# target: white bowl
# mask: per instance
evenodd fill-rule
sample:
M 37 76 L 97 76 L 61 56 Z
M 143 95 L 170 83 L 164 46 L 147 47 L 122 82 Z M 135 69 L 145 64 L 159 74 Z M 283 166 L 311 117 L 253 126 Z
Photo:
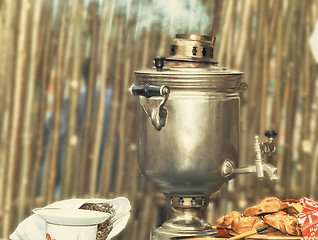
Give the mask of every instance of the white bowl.
M 87 226 L 100 224 L 109 218 L 111 214 L 97 211 L 86 210 L 80 209 L 55 208 L 38 208 L 33 210 L 34 214 L 35 214 L 41 218 L 46 222 L 51 224 L 71 226 Z

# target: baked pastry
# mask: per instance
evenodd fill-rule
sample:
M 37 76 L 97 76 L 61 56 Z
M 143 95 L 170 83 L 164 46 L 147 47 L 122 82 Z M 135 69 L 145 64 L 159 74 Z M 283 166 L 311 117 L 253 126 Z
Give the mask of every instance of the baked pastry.
M 241 217 L 241 213 L 240 213 L 236 211 L 231 211 L 233 212 L 230 212 L 224 216 L 220 217 L 216 222 L 216 226 L 219 228 L 231 228 L 232 226 L 232 222 L 236 219 Z
M 216 222 L 216 226 L 219 228 L 225 228 L 230 229 L 230 234 L 239 234 L 247 232 L 268 225 L 272 227 L 265 232 L 272 232 L 279 231 L 284 234 L 295 235 L 297 236 L 302 235 L 300 226 L 298 222 L 297 216 L 302 210 L 301 204 L 297 203 L 289 203 L 280 201 L 278 198 L 273 197 L 269 197 L 262 200 L 256 205 L 245 209 L 245 210 L 242 216 L 238 211 L 233 211 L 219 218 Z
M 269 214 L 264 216 L 263 219 L 265 223 L 279 230 L 283 233 L 285 234 L 296 235 L 302 235 L 301 233 L 301 229 L 299 225 L 298 220 L 296 216 L 289 215 L 288 213 L 281 211 L 280 211 L 273 214 Z
M 248 217 L 245 217 L 235 218 L 232 223 L 232 230 L 236 231 L 235 232 L 240 234 L 243 233 L 262 227 L 266 226 L 265 222 L 259 217 L 257 216 L 252 216 Z
M 269 197 L 260 201 L 257 205 L 249 207 L 248 208 L 244 210 L 243 215 L 246 216 L 256 216 L 262 214 L 271 213 L 276 212 L 283 209 L 287 207 L 287 203 L 281 202 L 278 198 L 274 197 Z
M 232 230 L 236 233 L 234 234 L 239 234 L 243 233 L 262 227 L 266 226 L 265 222 L 261 219 L 262 218 L 257 216 L 243 217 L 239 212 L 235 211 L 233 211 L 223 216 L 216 220 L 216 226 L 219 228 L 227 228 Z
M 290 204 L 289 204 L 287 208 L 288 212 L 289 215 L 293 215 L 297 216 L 298 214 L 302 212 L 304 207 L 299 203 L 292 203 Z

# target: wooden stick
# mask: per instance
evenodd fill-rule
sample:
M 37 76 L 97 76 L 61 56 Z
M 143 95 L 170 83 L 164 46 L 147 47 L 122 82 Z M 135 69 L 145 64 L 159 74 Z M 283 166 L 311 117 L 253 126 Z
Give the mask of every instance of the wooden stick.
M 224 46 L 225 46 L 223 55 L 222 60 L 222 65 L 224 65 L 230 68 L 232 67 L 231 65 L 231 61 L 233 60 L 231 56 L 232 54 L 232 50 L 234 35 L 234 28 L 233 21 L 235 18 L 235 10 L 237 5 L 237 1 L 233 1 L 233 5 L 230 12 L 227 12 L 227 13 L 229 17 L 227 29 L 227 34 L 226 38 L 224 38 L 225 43 Z
M 211 36 L 216 36 L 216 35 L 219 31 L 219 26 L 221 17 L 223 1 L 221 0 L 216 0 L 214 7 L 213 20 L 213 22 L 211 32 Z
M 218 56 L 217 58 L 220 63 L 223 63 L 225 54 L 226 52 L 226 44 L 228 36 L 228 31 L 231 21 L 232 13 L 234 6 L 234 1 L 232 0 L 230 0 L 226 2 L 226 6 L 223 8 L 227 10 L 226 11 L 223 16 L 224 17 L 220 38 L 222 39 L 220 43 L 219 48 Z
M 103 55 L 102 54 L 101 77 L 101 94 L 99 96 L 97 110 L 104 112 L 105 106 L 105 93 L 109 76 L 110 61 L 110 56 L 112 56 L 113 51 L 115 47 L 111 44 L 111 40 L 112 36 L 110 24 L 114 22 L 116 26 L 118 19 L 114 17 L 115 5 L 115 1 L 112 1 L 111 7 L 110 18 L 104 17 L 102 22 L 105 22 L 108 26 L 107 31 L 105 31 L 105 39 L 101 43 Z M 109 194 L 110 181 L 111 177 L 111 170 L 113 155 L 115 144 L 114 135 L 117 123 L 116 114 L 116 109 L 117 108 L 113 109 L 115 98 L 112 103 L 111 121 L 108 127 L 109 131 L 106 142 L 107 142 L 105 148 L 100 181 L 101 181 L 99 191 L 102 196 L 105 196 Z M 97 165 L 99 157 L 100 140 L 97 147 L 96 145 L 93 149 L 92 161 L 93 161 L 90 178 L 89 194 L 92 196 L 95 194 L 96 186 L 96 181 Z M 95 131 L 99 133 L 99 139 L 101 139 L 102 130 L 104 126 L 103 127 L 104 120 L 104 116 L 101 112 L 97 113 L 97 121 L 95 125 L 96 127 Z M 108 179 L 106 187 L 106 190 L 102 182 L 107 179 Z M 113 94 L 115 94 L 116 90 L 115 86 L 117 85 L 115 81 L 113 90 Z M 108 57 L 108 53 L 110 53 Z
M 126 125 L 127 120 L 126 116 L 127 108 L 127 99 L 128 95 L 127 90 L 129 88 L 130 68 L 130 60 L 129 55 L 127 60 L 126 58 L 125 64 L 122 60 L 122 58 L 118 59 L 120 62 L 117 68 L 121 69 L 124 68 L 124 73 L 120 76 L 123 80 L 121 85 L 121 89 L 119 90 L 121 97 L 121 102 L 119 112 L 119 122 L 118 137 L 119 143 L 118 160 L 118 164 L 116 182 L 116 189 L 115 193 L 118 195 L 122 194 L 124 180 L 126 172 L 125 168 L 127 145 L 127 136 L 126 138 L 127 130 L 127 123 Z M 124 54 L 124 41 L 122 33 L 118 39 L 119 43 L 119 47 L 118 52 Z M 126 35 L 126 42 L 125 47 L 129 46 L 128 42 L 129 43 L 132 36 L 131 29 Z
M 64 78 L 68 78 L 68 71 L 72 75 L 69 83 L 70 89 L 69 88 L 68 108 L 67 127 L 65 148 L 64 161 L 63 176 L 62 197 L 64 198 L 72 196 L 72 189 L 74 178 L 74 172 L 78 170 L 76 164 L 72 162 L 75 162 L 74 155 L 75 149 L 77 145 L 78 140 L 77 131 L 78 113 L 77 111 L 80 87 L 81 83 L 80 81 L 81 71 L 83 61 L 82 52 L 82 33 L 81 29 L 82 25 L 82 16 L 83 12 L 81 9 L 81 5 L 79 1 L 75 1 L 72 7 L 72 13 L 71 22 L 72 22 L 70 26 L 72 30 L 69 31 L 68 39 L 66 51 L 66 62 L 72 61 L 73 64 L 65 65 L 70 67 L 70 71 L 66 66 Z
M 274 4 L 272 8 L 273 13 L 272 14 L 269 28 L 268 39 L 268 44 L 271 48 L 273 43 L 274 41 L 275 43 L 276 37 L 277 37 L 275 33 L 275 29 L 277 28 L 278 22 L 280 17 L 282 17 L 280 14 L 281 12 L 283 1 L 279 0 L 280 1 L 274 1 Z
M 58 47 L 56 65 L 56 76 L 54 84 L 54 92 L 53 121 L 51 133 L 50 146 L 47 159 L 42 188 L 42 192 L 45 200 L 44 200 L 46 204 L 52 202 L 54 194 L 55 183 L 56 177 L 56 165 L 58 158 L 59 141 L 61 120 L 61 113 L 62 103 L 64 95 L 64 80 L 63 75 L 64 57 L 65 47 L 66 25 L 66 6 L 61 1 L 58 7 L 60 16 L 59 14 L 56 19 L 61 19 L 61 29 L 59 33 Z
M 280 8 L 278 15 L 280 16 L 277 21 L 276 32 L 273 34 L 277 36 L 276 37 L 275 42 L 272 43 L 276 46 L 276 52 L 274 61 L 275 63 L 275 89 L 273 103 L 273 110 L 271 123 L 272 122 L 272 126 L 279 130 L 280 134 L 279 139 L 281 139 L 277 142 L 280 146 L 282 148 L 281 144 L 283 140 L 284 133 L 282 131 L 281 124 L 282 120 L 283 108 L 284 98 L 282 98 L 284 88 L 283 77 L 283 72 L 282 68 L 283 64 L 283 35 L 284 13 L 283 8 Z M 276 154 L 276 158 L 278 173 L 281 177 L 281 172 L 283 169 L 283 163 L 282 154 Z
M 303 91 L 300 97 L 303 97 L 303 111 L 302 115 L 303 119 L 302 123 L 301 136 L 302 140 L 299 145 L 300 153 L 299 161 L 301 159 L 303 167 L 303 181 L 302 185 L 303 195 L 308 196 L 310 192 L 310 184 L 308 184 L 311 180 L 311 175 L 306 173 L 311 172 L 312 164 L 312 159 L 314 151 L 314 148 L 306 148 L 306 141 L 309 144 L 311 132 L 311 126 L 310 122 L 311 118 L 312 108 L 311 106 L 314 104 L 313 99 L 313 91 L 311 90 L 315 88 L 315 81 L 311 81 L 312 76 L 310 69 L 310 61 L 311 55 L 309 47 L 309 44 L 303 44 L 298 47 L 300 47 L 298 55 L 303 55 L 304 60 L 303 63 L 303 75 L 304 83 L 302 84 L 303 88 Z M 312 0 L 306 2 L 302 5 L 301 18 L 301 30 L 303 34 L 302 38 L 299 37 L 301 42 L 308 42 L 310 34 L 309 26 L 306 21 L 310 15 L 309 13 L 312 7 Z M 301 51 L 301 47 L 303 47 L 303 51 Z M 294 174 L 298 176 L 300 174 Z M 294 183 L 297 184 L 297 181 Z
M 4 67 L 5 63 L 5 59 L 3 55 L 2 55 L 0 59 L 0 63 L 2 63 L 0 69 L 0 113 L 4 113 L 5 103 L 6 97 L 5 90 L 7 85 L 7 81 L 5 81 L 6 72 Z M 5 41 L 6 33 L 5 29 L 6 25 L 5 23 L 9 21 L 7 20 L 8 21 L 5 20 L 6 12 L 5 13 L 6 8 L 4 8 L 6 7 L 0 8 L 0 32 L 4 33 L 0 35 L 0 52 L 4 53 L 5 51 Z M 4 120 L 4 116 L 0 119 L 0 129 L 2 129 L 3 124 Z M 1 174 L 2 168 L 0 167 L 0 176 Z M 1 159 L 3 159 L 4 158 L 0 158 L 0 166 L 1 166 Z
M 171 238 L 171 240 L 222 240 L 233 239 L 231 238 L 226 238 L 222 237 L 224 238 L 212 237 L 195 237 L 191 238 Z M 248 236 L 250 236 L 249 234 Z
M 317 177 L 317 173 L 316 175 L 318 168 L 318 144 L 315 144 L 316 147 L 315 148 L 313 152 L 312 165 L 311 170 L 311 174 L 310 191 L 310 198 L 315 199 L 316 199 L 317 194 L 316 187 Z
M 269 229 L 270 227 L 271 226 L 267 225 L 266 226 L 252 230 L 249 231 L 232 237 L 226 238 L 211 237 L 203 238 L 198 237 L 200 238 L 192 237 L 194 238 L 188 237 L 182 238 L 177 237 L 172 239 L 185 240 L 208 240 L 221 239 L 225 240 L 223 239 L 235 240 L 242 239 L 249 236 L 260 233 L 264 231 Z
M 121 97 L 120 92 L 121 94 L 121 87 L 122 71 L 121 73 L 122 61 L 121 56 L 117 55 L 116 58 L 115 65 L 116 63 L 116 69 L 114 73 L 113 79 L 114 79 L 113 85 L 113 89 L 112 110 L 110 123 L 109 128 L 109 132 L 107 140 L 106 149 L 105 159 L 104 161 L 108 162 L 113 161 L 114 156 L 116 148 L 117 148 L 116 144 L 121 144 L 118 142 L 118 133 L 119 125 L 118 123 L 120 107 Z M 116 52 L 121 52 L 122 50 L 122 42 L 118 43 L 116 43 Z M 118 30 L 116 34 L 120 34 L 119 31 L 123 31 L 123 29 L 119 25 Z M 118 24 L 120 24 L 120 18 L 118 18 L 117 23 Z M 117 169 L 117 174 L 118 176 L 119 172 Z M 109 177 L 108 181 L 112 180 Z M 104 190 L 102 191 L 107 194 Z M 107 187 L 106 188 L 110 187 L 110 185 Z M 111 169 L 107 170 L 108 171 Z M 117 188 L 117 183 L 116 186 Z
M 18 151 L 19 141 L 18 137 L 19 131 L 21 111 L 21 107 L 22 91 L 24 83 L 24 77 L 26 66 L 27 54 L 26 50 L 28 23 L 29 22 L 28 17 L 30 9 L 30 2 L 26 0 L 22 2 L 21 13 L 19 23 L 19 28 L 20 30 L 18 40 L 16 71 L 13 93 L 12 111 L 9 118 L 12 123 L 11 129 L 10 130 L 9 149 L 7 161 L 8 161 L 8 173 L 6 193 L 5 200 L 5 210 L 3 222 L 4 226 L 3 228 L 5 237 L 9 235 L 11 220 L 13 218 L 11 210 L 13 198 L 13 194 L 15 190 L 13 188 L 15 184 L 14 183 L 16 180 L 15 175 L 15 171 L 18 163 L 16 157 Z
M 141 210 L 141 217 L 139 221 L 139 228 L 140 230 L 139 235 L 139 239 L 146 239 L 150 236 L 149 235 L 151 229 L 148 224 L 150 219 L 149 218 L 152 211 L 151 212 L 151 207 L 152 205 L 150 196 L 145 196 L 139 200 L 144 204 L 141 204 L 142 209 Z
M 54 75 L 51 70 L 53 63 L 53 56 L 55 55 L 57 44 L 51 38 L 55 37 L 52 33 L 51 29 L 44 27 L 52 24 L 51 5 L 47 3 L 43 5 L 43 12 L 41 22 L 41 30 L 44 32 L 41 37 L 39 41 L 47 43 L 43 47 L 42 54 L 40 58 L 41 60 L 43 57 L 43 62 L 38 68 L 38 72 L 37 76 L 39 76 L 38 83 L 41 89 L 39 95 L 40 103 L 37 109 L 37 119 L 36 121 L 39 126 L 44 126 L 45 124 L 46 113 L 48 92 L 48 83 L 54 81 Z M 35 197 L 31 201 L 29 208 L 31 211 L 36 205 L 36 195 L 37 181 L 41 165 L 45 163 L 41 163 L 43 151 L 44 127 L 40 127 L 39 129 L 34 129 L 33 143 L 35 142 L 33 150 L 33 158 L 34 160 L 33 165 L 34 173 L 30 176 L 31 180 L 31 185 L 30 194 Z
M 28 80 L 26 86 L 27 95 L 25 104 L 24 109 L 24 114 L 22 142 L 22 170 L 20 179 L 19 202 L 19 221 L 23 220 L 25 213 L 26 205 L 31 197 L 28 193 L 30 181 L 29 180 L 29 171 L 33 169 L 31 169 L 31 151 L 32 147 L 31 143 L 32 137 L 32 117 L 33 119 L 32 109 L 35 89 L 37 66 L 38 68 L 38 39 L 39 29 L 41 14 L 41 0 L 35 0 L 34 5 L 35 6 L 33 15 L 31 39 L 30 60 L 29 73 Z
M 0 119 L 0 133 L 1 131 L 0 138 L 0 192 L 3 193 L 4 189 L 4 187 L 5 187 L 3 183 L 6 175 L 5 172 L 6 165 L 5 154 L 5 149 L 3 146 L 4 144 L 2 140 L 6 138 L 6 135 L 4 129 L 4 117 L 3 117 L 1 118 Z M 7 81 L 5 81 L 5 77 L 6 75 L 4 69 L 5 71 L 4 65 L 5 65 L 4 61 L 5 59 L 3 55 L 4 55 L 4 53 L 0 59 L 0 115 L 5 116 L 5 109 L 7 93 L 5 93 L 4 89 L 7 89 Z M 5 17 L 5 8 L 1 8 L 0 11 L 0 32 L 4 33 L 0 36 L 0 52 L 4 52 L 3 48 L 5 47 L 4 41 L 6 33 L 4 17 Z M 0 201 L 1 206 L 3 203 L 3 195 L 5 194 L 1 194 Z M 0 209 L 0 220 L 1 222 L 2 211 L 4 210 Z M 1 235 L 1 230 L 0 232 L 0 237 Z
M 249 146 L 254 143 L 251 141 L 254 137 L 255 132 L 250 129 L 249 115 L 248 117 L 249 111 L 249 102 L 248 100 L 251 93 L 251 84 L 253 83 L 251 67 L 253 63 L 252 55 L 249 52 L 254 50 L 253 45 L 253 40 L 251 37 L 254 31 L 252 23 L 253 21 L 253 16 L 254 15 L 250 14 L 250 18 L 247 23 L 246 30 L 245 34 L 249 35 L 245 39 L 242 37 L 246 43 L 240 43 L 243 45 L 250 46 L 246 50 L 244 59 L 243 59 L 241 64 L 244 71 L 244 80 L 248 83 L 249 87 L 248 91 L 245 92 L 240 95 L 241 99 L 241 117 L 242 115 L 241 122 L 242 122 L 241 127 L 241 133 L 240 142 L 241 146 Z M 240 150 L 240 162 L 241 166 L 248 166 L 251 160 L 254 157 L 252 151 L 247 147 L 241 147 Z M 246 184 L 251 182 L 251 176 L 246 175 L 236 179 L 238 186 L 246 186 Z M 253 4 L 251 4 L 250 8 L 250 12 L 254 11 Z M 245 31 L 243 26 L 241 31 Z
M 127 113 L 126 122 L 127 126 L 130 126 L 127 129 L 127 139 L 128 139 L 126 152 L 127 150 L 126 162 L 128 163 L 125 170 L 126 174 L 126 182 L 130 182 L 127 185 L 128 190 L 127 193 L 131 202 L 132 206 L 137 206 L 138 188 L 138 179 L 140 175 L 138 167 L 138 147 L 136 142 L 138 131 L 137 124 L 136 111 L 137 107 L 141 107 L 138 102 L 137 98 L 129 96 L 127 100 L 128 100 L 128 104 L 126 109 Z M 132 39 L 136 48 L 136 52 L 132 51 L 130 53 L 131 70 L 130 83 L 129 85 L 135 83 L 135 77 L 133 71 L 139 69 L 141 64 L 139 60 L 142 53 L 143 46 L 142 42 L 137 39 Z M 162 43 L 160 53 L 167 49 L 163 49 L 163 45 Z M 143 4 L 140 1 L 139 4 Z M 138 31 L 135 28 L 134 31 Z M 126 43 L 128 46 L 129 42 Z M 139 32 L 136 33 L 139 34 Z
M 95 85 L 96 81 L 98 60 L 98 52 L 99 42 L 98 35 L 99 31 L 104 32 L 100 27 L 101 25 L 99 20 L 98 7 L 96 4 L 92 3 L 88 8 L 87 19 L 87 28 L 88 26 L 90 44 L 91 46 L 89 56 L 89 72 L 86 89 L 86 97 L 84 119 L 83 125 L 81 130 L 80 147 L 77 152 L 78 156 L 75 158 L 79 160 L 79 168 L 77 172 L 78 176 L 76 177 L 77 185 L 76 187 L 78 195 L 83 195 L 86 183 L 90 177 L 86 173 L 88 166 L 88 150 L 90 143 L 89 135 L 91 126 L 92 111 L 93 105 L 93 100 L 96 89 Z M 85 78 L 88 76 L 84 76 Z
M 1 78 L 6 85 L 2 85 L 6 91 L 2 94 L 4 106 L 0 113 L 2 117 L 0 123 L 1 134 L 0 143 L 0 163 L 1 161 L 0 190 L 1 194 L 0 199 L 1 206 L 5 206 L 5 201 L 7 184 L 8 162 L 9 142 L 10 138 L 9 129 L 11 129 L 12 122 L 9 120 L 7 126 L 5 126 L 3 120 L 6 115 L 8 119 L 11 114 L 11 105 L 12 93 L 14 78 L 14 70 L 13 66 L 15 63 L 15 47 L 14 43 L 16 38 L 15 29 L 17 22 L 15 16 L 16 4 L 6 1 L 3 6 L 3 11 L 6 11 L 0 13 L 4 15 L 5 20 L 3 32 L 3 39 L 4 43 L 3 48 L 3 53 L 1 59 Z M 2 217 L 5 208 L 0 210 L 0 214 Z
M 265 11 L 262 11 L 266 5 L 267 1 L 266 2 L 262 1 L 258 6 L 257 25 L 257 32 L 254 40 L 255 42 L 255 52 L 254 56 L 253 65 L 254 70 L 253 72 L 252 79 L 262 79 L 262 69 L 264 60 L 262 57 L 263 53 L 264 35 L 263 31 L 263 27 L 265 23 Z M 252 129 L 253 133 L 259 135 L 262 133 L 260 127 L 261 120 L 260 119 L 260 113 L 264 110 L 258 105 L 259 101 L 259 92 L 262 88 L 261 87 L 262 81 L 253 81 L 253 84 L 250 89 L 252 93 L 250 97 L 252 101 L 251 104 L 252 111 L 250 113 L 249 119 L 254 119 Z
M 264 18 L 262 23 L 263 29 L 263 51 L 262 55 L 263 59 L 262 75 L 261 77 L 262 81 L 261 90 L 261 100 L 260 105 L 261 109 L 260 113 L 259 134 L 270 127 L 271 126 L 266 126 L 267 104 L 268 95 L 267 97 L 269 77 L 268 75 L 269 69 L 269 51 L 270 53 L 268 42 L 269 24 L 268 9 L 269 9 L 268 5 L 268 1 L 263 1 L 263 6 L 261 3 L 261 8 L 264 13 Z
M 111 23 L 117 24 L 118 18 L 114 17 L 115 6 L 115 2 L 111 1 L 109 13 L 105 7 L 105 9 L 101 24 L 107 26 L 104 33 L 100 33 L 100 45 L 102 49 L 100 59 L 101 57 L 101 64 L 100 68 L 101 74 L 101 86 L 100 88 L 102 92 L 99 95 L 98 101 L 96 109 L 98 109 L 95 116 L 94 123 L 95 123 L 90 136 L 94 144 L 92 147 L 92 152 L 90 155 L 90 166 L 91 168 L 89 182 L 89 186 L 88 190 L 90 195 L 93 196 L 96 190 L 98 161 L 99 161 L 99 153 L 100 147 L 106 148 L 104 155 L 104 159 L 107 154 L 107 150 L 106 146 L 102 146 L 101 142 L 102 136 L 102 132 L 104 127 L 105 109 L 105 100 L 107 84 L 109 80 L 110 60 L 113 54 L 113 50 L 115 47 L 111 42 L 112 36 L 111 27 Z M 100 180 L 111 177 L 111 168 L 106 170 L 107 174 L 103 171 L 103 167 L 105 162 L 103 162 L 101 176 Z M 95 135 L 97 131 L 99 135 L 99 142 L 92 138 L 93 134 Z M 111 167 L 112 162 L 112 158 L 110 158 L 108 162 Z M 100 181 L 100 187 L 103 185 Z M 108 142 L 108 136 L 106 141 Z M 104 176 L 106 174 L 109 176 Z M 107 190 L 107 194 L 109 193 Z M 111 146 L 114 147 L 114 145 Z
M 292 169 L 291 165 L 292 153 L 292 145 L 294 137 L 294 131 L 292 130 L 294 126 L 295 120 L 294 116 L 295 112 L 295 108 L 297 103 L 298 87 L 297 87 L 299 78 L 298 80 L 297 76 L 299 72 L 288 63 L 288 70 L 290 74 L 290 78 L 289 83 L 290 83 L 289 94 L 289 98 L 287 104 L 287 113 L 286 120 L 287 118 L 286 127 L 286 143 L 286 150 L 284 153 L 284 184 L 285 196 L 290 199 L 291 195 L 291 180 L 292 172 L 291 174 Z M 289 37 L 291 40 L 287 40 L 288 36 L 285 41 L 287 44 L 285 52 L 289 51 L 291 53 L 289 61 L 296 63 L 297 61 L 297 52 L 295 46 L 299 46 L 297 42 L 297 37 Z M 297 10 L 300 4 L 295 4 L 295 6 L 292 6 L 293 10 L 292 9 L 292 14 L 287 17 L 293 19 L 297 18 L 297 13 L 296 8 Z M 297 27 L 294 29 L 299 29 L 299 22 L 293 27 Z M 292 35 L 289 36 L 296 36 L 290 32 L 286 32 Z
M 317 178 L 318 164 L 318 112 L 313 110 L 318 107 L 314 104 L 318 102 L 318 86 L 317 75 L 318 71 L 317 67 L 317 63 L 313 61 L 313 59 L 307 55 L 311 60 L 308 59 L 309 63 L 309 69 L 306 69 L 308 75 L 310 74 L 311 83 L 312 87 L 311 86 L 312 96 L 312 101 L 311 110 L 312 108 L 310 128 L 311 132 L 310 141 L 312 145 L 312 151 L 311 157 L 312 155 L 311 168 L 310 189 L 310 193 L 309 197 L 312 199 L 317 199 L 318 195 L 317 186 L 317 182 L 318 176 Z M 316 21 L 318 14 L 318 1 L 312 3 L 311 10 L 316 12 L 311 14 L 311 18 L 309 22 L 313 23 Z M 312 28 L 308 23 L 306 26 L 308 32 L 308 28 L 311 35 Z M 313 80 L 316 79 L 316 81 Z
M 275 29 L 277 31 L 272 34 L 276 36 L 275 41 L 275 42 L 272 43 L 276 46 L 275 65 L 275 90 L 273 104 L 273 112 L 276 114 L 272 114 L 272 118 L 273 126 L 274 126 L 278 129 L 281 118 L 282 101 L 281 95 L 282 95 L 281 91 L 282 67 L 282 52 L 283 46 L 282 48 L 283 42 L 283 8 L 280 7 L 278 13 L 279 17 L 277 21 Z M 274 27 L 271 28 L 274 29 Z M 280 2 L 282 1 L 277 1 Z
M 235 68 L 240 69 L 241 69 L 243 64 L 244 64 L 243 60 L 246 53 L 247 43 L 247 39 L 249 36 L 248 32 L 249 28 L 249 24 L 251 20 L 251 16 L 252 10 L 251 12 L 252 6 L 252 0 L 248 0 L 244 1 L 244 8 L 242 14 L 242 20 L 240 26 L 240 31 L 238 41 L 239 46 L 237 49 L 235 60 L 235 65 L 234 63 Z
M 114 1 L 107 2 L 108 5 L 105 5 L 102 16 L 100 25 L 102 30 L 98 35 L 99 37 L 99 45 L 102 51 L 98 51 L 98 59 L 102 59 L 99 62 L 102 64 L 98 64 L 98 68 L 101 73 L 103 79 L 107 78 L 112 79 L 109 76 L 109 62 L 112 57 L 114 53 L 115 46 L 111 40 L 113 35 L 111 26 L 116 26 L 118 18 L 114 17 L 115 11 L 115 6 L 116 6 Z M 102 196 L 110 196 L 108 189 L 104 188 L 104 184 L 105 185 L 110 188 L 110 181 L 112 173 L 112 160 L 105 162 L 107 154 L 112 157 L 113 145 L 108 143 L 106 146 L 100 146 L 105 148 L 102 163 L 100 179 L 99 178 L 99 194 Z M 95 133 L 97 127 L 95 123 L 93 128 L 91 128 L 89 137 L 90 141 L 94 142 L 93 138 L 93 134 Z M 89 189 L 92 176 L 89 176 L 88 181 L 87 187 L 88 194 L 91 190 Z M 92 149 L 90 149 L 89 159 L 89 163 L 91 166 L 92 157 L 91 153 Z M 107 143 L 110 135 L 109 132 L 106 137 L 106 141 Z M 94 117 L 94 123 L 96 120 L 96 113 Z M 108 52 L 107 56 L 105 56 L 105 52 L 109 51 Z M 109 146 L 110 151 L 107 150 L 107 146 Z M 102 188 L 106 193 L 101 191 Z M 103 29 L 102 26 L 107 26 Z M 112 130 L 109 131 L 112 132 Z M 105 193 L 105 195 L 102 194 Z

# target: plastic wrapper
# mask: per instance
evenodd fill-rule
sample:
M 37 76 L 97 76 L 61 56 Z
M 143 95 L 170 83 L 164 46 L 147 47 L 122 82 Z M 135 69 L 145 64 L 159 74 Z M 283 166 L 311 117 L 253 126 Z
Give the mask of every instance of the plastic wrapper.
M 298 221 L 301 227 L 302 233 L 303 236 L 305 240 L 317 240 L 318 238 L 318 203 L 310 199 L 306 198 L 302 198 L 301 200 L 300 198 L 300 204 L 302 204 L 304 208 L 302 212 L 298 215 Z

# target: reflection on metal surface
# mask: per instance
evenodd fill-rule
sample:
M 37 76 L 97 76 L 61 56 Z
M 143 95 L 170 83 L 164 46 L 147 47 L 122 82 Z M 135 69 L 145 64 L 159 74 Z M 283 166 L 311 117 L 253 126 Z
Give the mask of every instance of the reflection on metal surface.
M 158 102 L 157 104 L 158 100 L 149 99 L 145 97 L 140 97 L 139 101 L 145 112 L 151 119 L 152 124 L 155 128 L 155 129 L 159 131 L 165 126 L 168 112 L 166 108 L 164 107 L 168 100 L 169 95 L 167 94 L 168 95 L 164 95 L 162 100 L 159 100 L 159 104 Z

